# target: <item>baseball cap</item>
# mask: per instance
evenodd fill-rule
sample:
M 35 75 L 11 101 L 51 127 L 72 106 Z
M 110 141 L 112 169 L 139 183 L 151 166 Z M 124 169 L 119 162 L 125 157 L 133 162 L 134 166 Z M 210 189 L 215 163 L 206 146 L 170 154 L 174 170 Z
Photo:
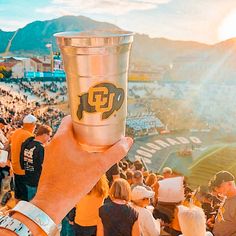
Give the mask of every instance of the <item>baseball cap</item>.
M 232 181 L 236 180 L 235 179 L 235 178 L 230 172 L 226 171 L 221 171 L 215 174 L 215 175 L 210 182 L 210 184 L 209 184 L 211 188 L 214 187 L 219 187 L 222 183 Z
M 36 123 L 37 119 L 36 117 L 30 114 L 29 114 L 25 116 L 23 120 L 23 123 Z
M 8 124 L 5 120 L 4 118 L 0 118 L 0 123 L 4 125 L 7 125 Z
M 131 199 L 135 201 L 136 200 L 141 200 L 146 198 L 150 198 L 154 197 L 155 192 L 148 190 L 146 188 L 142 186 L 138 186 L 134 187 L 131 193 Z

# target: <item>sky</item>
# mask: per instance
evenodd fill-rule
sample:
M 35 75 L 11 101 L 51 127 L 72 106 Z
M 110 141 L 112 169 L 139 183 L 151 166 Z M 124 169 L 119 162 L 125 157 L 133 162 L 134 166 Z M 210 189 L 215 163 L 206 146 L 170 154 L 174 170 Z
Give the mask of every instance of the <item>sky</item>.
M 6 31 L 13 31 L 24 26 L 29 23 L 36 20 L 47 20 L 56 18 L 65 15 L 81 15 L 89 17 L 94 20 L 112 23 L 124 29 L 140 33 L 147 34 L 151 37 L 161 37 L 175 40 L 196 41 L 209 44 L 213 44 L 232 37 L 236 36 L 236 0 L 0 0 L 0 29 Z

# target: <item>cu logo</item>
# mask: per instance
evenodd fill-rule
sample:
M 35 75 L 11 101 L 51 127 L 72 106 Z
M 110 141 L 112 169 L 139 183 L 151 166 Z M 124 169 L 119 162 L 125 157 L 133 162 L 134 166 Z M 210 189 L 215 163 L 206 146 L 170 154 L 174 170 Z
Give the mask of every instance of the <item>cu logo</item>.
M 83 117 L 83 112 L 85 111 L 89 113 L 93 113 L 98 112 L 102 113 L 102 119 L 107 119 L 114 111 L 118 111 L 122 105 L 124 101 L 124 90 L 121 88 L 117 88 L 114 84 L 108 83 L 101 83 L 97 85 L 89 88 L 88 93 L 83 94 L 78 96 L 80 100 L 77 112 L 77 117 L 78 117 L 80 121 Z

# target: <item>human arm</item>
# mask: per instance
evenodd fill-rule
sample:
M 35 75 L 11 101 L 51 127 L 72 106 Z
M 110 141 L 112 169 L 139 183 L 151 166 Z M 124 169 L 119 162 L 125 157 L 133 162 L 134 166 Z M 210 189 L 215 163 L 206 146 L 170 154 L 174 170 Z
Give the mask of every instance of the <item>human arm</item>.
M 137 220 L 136 220 L 133 225 L 132 230 L 132 236 L 140 236 L 141 232 L 140 231 L 139 221 Z
M 97 223 L 97 231 L 96 236 L 103 236 L 104 235 L 104 231 L 102 222 L 100 216 Z
M 50 143 L 45 148 L 45 154 L 42 173 L 40 179 L 36 195 L 31 202 L 33 204 L 49 215 L 56 224 L 59 224 L 64 217 L 76 204 L 83 196 L 89 192 L 103 174 L 115 163 L 116 163 L 126 155 L 132 144 L 132 139 L 123 137 L 114 145 L 103 153 L 89 153 L 82 150 L 81 149 L 74 135 L 72 127 L 72 122 L 70 117 L 64 118 L 58 131 Z M 32 222 L 26 222 L 23 215 L 19 213 L 14 213 L 12 217 L 21 216 L 20 220 L 28 226 L 33 225 L 38 226 Z M 35 232 L 36 236 L 46 235 L 41 232 Z
M 153 236 L 159 236 L 160 234 L 160 222 L 159 220 L 155 220 L 154 217 L 153 217 L 151 212 L 147 209 L 145 209 L 146 211 L 145 217 L 141 220 L 143 220 L 143 224 L 145 229 L 145 232 L 148 232 L 148 235 Z

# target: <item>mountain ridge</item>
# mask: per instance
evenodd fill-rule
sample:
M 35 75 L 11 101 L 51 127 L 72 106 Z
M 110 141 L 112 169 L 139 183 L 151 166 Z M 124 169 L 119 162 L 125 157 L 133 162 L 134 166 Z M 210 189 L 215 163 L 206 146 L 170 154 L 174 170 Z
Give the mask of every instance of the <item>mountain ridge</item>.
M 145 68 L 163 66 L 173 68 L 165 76 L 165 78 L 171 78 L 177 80 L 182 79 L 187 80 L 191 79 L 196 80 L 210 74 L 212 78 L 224 79 L 225 73 L 232 78 L 236 77 L 236 38 L 229 39 L 212 45 L 202 43 L 193 41 L 188 41 L 174 40 L 163 38 L 152 38 L 145 34 L 140 34 L 136 33 L 134 37 L 134 41 L 131 52 L 131 63 L 137 67 Z M 53 34 L 58 32 L 69 31 L 77 31 L 101 29 L 114 30 L 121 29 L 117 26 L 110 23 L 96 21 L 84 16 L 64 16 L 55 19 L 43 21 L 35 21 L 28 24 L 24 27 L 19 29 L 11 44 L 9 54 L 15 55 L 26 56 L 49 55 L 50 51 L 45 45 L 49 43 L 53 43 L 53 51 L 59 51 Z M 16 31 L 7 32 L 0 30 L 0 54 L 6 50 L 9 41 L 13 36 Z

